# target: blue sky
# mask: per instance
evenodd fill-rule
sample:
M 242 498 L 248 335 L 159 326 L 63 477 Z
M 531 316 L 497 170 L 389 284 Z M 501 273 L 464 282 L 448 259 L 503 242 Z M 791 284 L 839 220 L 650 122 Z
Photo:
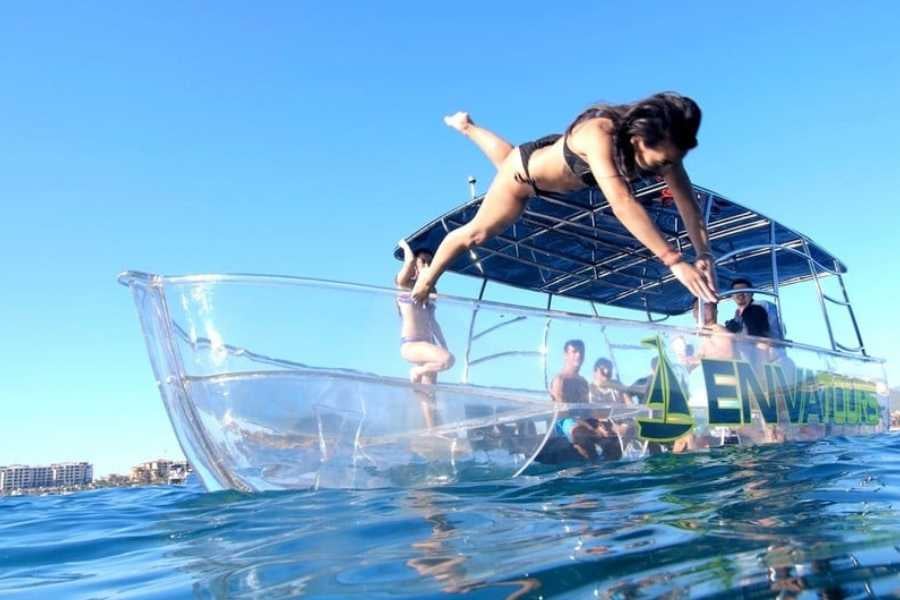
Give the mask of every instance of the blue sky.
M 4 433 L 0 441 L 0 463 L 92 460 L 98 472 L 123 471 L 140 460 L 180 454 L 155 389 L 130 297 L 114 277 L 125 268 L 167 273 L 214 272 L 285 273 L 384 284 L 397 268 L 389 255 L 396 239 L 466 198 L 465 177 L 474 173 L 483 189 L 492 174 L 489 162 L 441 123 L 441 115 L 461 108 L 516 142 L 561 130 L 585 105 L 598 100 L 627 101 L 667 88 L 695 97 L 705 112 L 699 147 L 685 162 L 694 180 L 810 235 L 848 264 L 848 286 L 870 351 L 889 360 L 889 378 L 900 383 L 896 312 L 900 186 L 900 43 L 896 34 L 900 5 L 891 2 L 728 5 L 714 2 L 648 3 L 637 13 L 631 3 L 452 3 L 235 3 L 34 3 L 6 4 L 0 11 L 0 203 L 0 253 L 4 257 L 0 317 Z M 468 295 L 476 289 L 466 281 L 444 287 Z M 804 315 L 792 321 L 805 331 Z

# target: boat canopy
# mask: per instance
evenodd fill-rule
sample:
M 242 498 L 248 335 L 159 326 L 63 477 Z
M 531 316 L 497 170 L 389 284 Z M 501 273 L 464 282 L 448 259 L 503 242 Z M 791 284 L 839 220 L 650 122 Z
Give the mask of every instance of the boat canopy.
M 533 291 L 585 300 L 590 302 L 668 315 L 680 314 L 692 308 L 693 297 L 649 251 L 628 232 L 612 212 L 611 207 L 598 188 L 585 189 L 553 197 L 538 196 L 530 199 L 522 217 L 504 232 L 453 261 L 448 270 Z M 770 289 L 828 275 L 841 275 L 847 268 L 834 256 L 805 236 L 757 212 L 728 199 L 711 190 L 694 185 L 694 192 L 708 227 L 711 249 L 716 258 L 720 287 L 727 288 L 736 277 L 747 277 L 757 289 Z M 690 258 L 695 254 L 668 187 L 659 179 L 647 178 L 635 185 L 635 196 L 669 242 Z M 435 219 L 407 238 L 412 248 L 435 250 L 446 234 L 472 220 L 484 197 L 479 196 Z M 399 247 L 393 252 L 396 258 L 403 259 Z

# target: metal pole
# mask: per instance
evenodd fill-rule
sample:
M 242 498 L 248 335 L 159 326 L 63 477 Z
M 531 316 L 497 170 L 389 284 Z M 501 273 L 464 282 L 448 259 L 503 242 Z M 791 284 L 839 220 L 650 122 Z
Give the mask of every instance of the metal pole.
M 474 200 L 476 197 L 476 189 L 475 185 L 477 181 L 475 177 L 470 175 L 467 180 L 469 188 L 470 199 Z
M 835 270 L 837 273 L 838 280 L 845 300 L 858 341 L 860 351 L 863 356 L 869 356 L 866 352 L 859 327 L 851 304 L 849 298 L 844 282 L 839 270 L 839 266 L 835 259 Z
M 462 379 L 462 383 L 466 384 L 469 383 L 469 372 L 471 361 L 471 355 L 476 318 L 479 310 L 479 305 L 477 301 L 473 307 L 468 334 L 466 352 L 465 351 Z M 478 296 L 478 301 L 482 301 L 488 279 L 484 277 Z
M 544 328 L 542 347 L 543 354 L 542 357 L 542 364 L 544 376 L 544 388 L 549 390 L 549 384 L 548 363 L 547 358 L 549 353 L 547 345 L 548 345 L 550 326 L 552 322 L 552 318 L 548 316 Z M 547 310 L 550 310 L 553 295 L 548 293 Z M 554 416 L 554 424 L 555 422 L 555 414 Z
M 770 220 L 770 240 L 771 248 L 772 282 L 773 290 L 778 316 L 778 321 L 781 331 L 779 331 L 779 338 L 783 338 L 785 331 L 783 320 L 783 315 L 779 292 L 779 275 L 777 261 L 775 231 L 775 223 Z
M 816 284 L 817 292 L 820 305 L 824 318 L 827 329 L 832 350 L 837 351 L 838 349 L 836 346 L 830 321 L 824 299 L 820 281 L 811 255 L 809 249 L 806 239 L 802 239 L 802 245 L 810 267 L 811 273 Z
M 713 199 L 713 194 L 707 193 L 703 209 L 704 226 L 708 228 L 711 215 L 711 211 Z M 703 300 L 698 298 L 697 301 L 698 310 L 697 319 L 697 325 L 698 329 L 702 329 L 705 325 L 704 320 L 704 304 Z M 718 289 L 717 263 L 712 253 L 711 243 L 708 249 L 711 260 L 711 265 L 710 265 L 713 282 Z M 695 255 L 698 249 L 695 248 Z M 708 230 L 707 237 L 709 237 Z
M 713 200 L 713 196 L 711 193 L 707 193 L 706 201 L 704 204 L 704 209 L 703 213 L 704 223 L 708 226 L 711 213 L 711 209 Z

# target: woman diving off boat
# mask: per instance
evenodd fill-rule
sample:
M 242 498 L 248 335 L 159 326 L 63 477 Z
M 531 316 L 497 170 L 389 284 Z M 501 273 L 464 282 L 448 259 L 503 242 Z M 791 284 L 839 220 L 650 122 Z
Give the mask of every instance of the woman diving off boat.
M 668 91 L 628 105 L 596 105 L 581 113 L 562 135 L 552 135 L 514 147 L 491 131 L 477 126 L 464 111 L 445 118 L 445 122 L 471 139 L 497 167 L 497 172 L 473 220 L 449 233 L 440 244 L 429 267 L 420 273 L 411 292 L 411 299 L 423 303 L 441 275 L 460 253 L 481 244 L 502 232 L 520 217 L 528 199 L 534 196 L 565 193 L 589 186 L 599 186 L 615 215 L 634 237 L 651 251 L 693 295 L 707 302 L 716 302 L 715 280 L 706 228 L 693 196 L 690 180 L 682 164 L 685 154 L 697 145 L 696 135 L 701 121 L 701 110 L 692 99 Z M 696 258 L 693 265 L 684 260 L 681 254 L 670 246 L 632 193 L 629 181 L 647 174 L 660 175 L 670 189 L 695 251 Z

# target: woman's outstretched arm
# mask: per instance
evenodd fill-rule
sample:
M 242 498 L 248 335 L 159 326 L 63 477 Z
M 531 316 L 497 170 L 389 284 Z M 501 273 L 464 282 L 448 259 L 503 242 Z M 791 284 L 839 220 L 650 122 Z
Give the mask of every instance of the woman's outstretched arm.
M 592 123 L 587 123 L 582 127 L 590 127 L 594 131 L 586 131 L 582 138 L 581 146 L 586 155 L 587 161 L 603 194 L 609 202 L 614 214 L 631 234 L 667 266 L 672 270 L 673 275 L 694 295 L 708 302 L 716 302 L 715 295 L 705 276 L 691 265 L 683 261 L 679 253 L 668 244 L 643 207 L 637 202 L 624 178 L 619 173 L 613 158 L 613 142 L 611 136 L 599 120 Z
M 676 206 L 685 224 L 686 230 L 698 256 L 709 252 L 708 233 L 701 212 L 698 208 L 691 183 L 683 164 L 679 162 L 668 167 L 661 174 L 673 195 Z
M 710 252 L 707 228 L 702 213 L 699 209 L 694 194 L 690 179 L 682 163 L 680 162 L 669 166 L 662 174 L 664 180 L 672 192 L 676 207 L 683 220 L 689 237 L 694 248 L 696 257 L 695 266 L 703 272 L 711 289 L 716 293 L 717 287 L 713 258 Z

